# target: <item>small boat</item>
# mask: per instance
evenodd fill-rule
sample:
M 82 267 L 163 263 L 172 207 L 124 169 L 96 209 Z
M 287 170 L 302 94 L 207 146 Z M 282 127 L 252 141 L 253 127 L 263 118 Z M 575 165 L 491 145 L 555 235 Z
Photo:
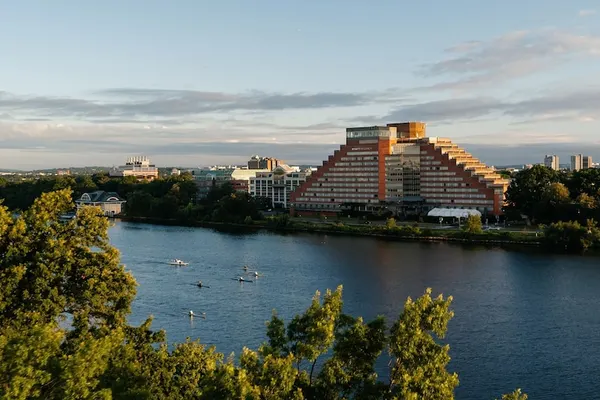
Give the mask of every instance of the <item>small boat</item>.
M 170 265 L 181 266 L 186 266 L 190 264 L 187 262 L 185 262 L 179 259 L 174 259 L 169 262 Z

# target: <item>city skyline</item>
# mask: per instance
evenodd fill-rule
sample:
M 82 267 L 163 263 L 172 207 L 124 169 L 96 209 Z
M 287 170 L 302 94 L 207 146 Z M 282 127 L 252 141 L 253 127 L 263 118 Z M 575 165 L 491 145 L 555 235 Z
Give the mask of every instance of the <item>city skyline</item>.
M 318 164 L 344 141 L 345 128 L 389 122 L 426 121 L 429 136 L 449 137 L 490 165 L 537 163 L 547 154 L 557 154 L 562 160 L 582 152 L 600 159 L 600 80 L 593 74 L 600 60 L 600 19 L 591 0 L 562 4 L 510 1 L 486 7 L 465 0 L 437 7 L 381 0 L 377 6 L 332 0 L 326 4 L 303 2 L 281 4 L 271 0 L 251 5 L 242 1 L 202 2 L 180 1 L 177 8 L 164 1 L 107 2 L 82 4 L 70 0 L 51 5 L 42 1 L 23 0 L 0 12 L 4 35 L 0 39 L 0 75 L 5 78 L 0 87 L 0 168 L 46 168 L 91 165 L 119 165 L 128 155 L 148 154 L 157 165 L 189 166 L 245 162 L 250 154 L 266 154 L 297 164 Z

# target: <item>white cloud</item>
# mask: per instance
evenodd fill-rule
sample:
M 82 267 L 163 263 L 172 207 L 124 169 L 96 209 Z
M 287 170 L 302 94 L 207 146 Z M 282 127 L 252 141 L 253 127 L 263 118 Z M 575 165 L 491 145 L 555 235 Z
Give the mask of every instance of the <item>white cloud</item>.
M 431 90 L 461 90 L 477 88 L 493 85 L 498 85 L 511 80 L 528 76 L 541 71 L 555 68 L 564 63 L 584 57 L 600 56 L 600 36 L 578 35 L 572 33 L 554 30 L 543 30 L 541 31 L 514 31 L 487 41 L 470 41 L 448 48 L 445 52 L 450 56 L 440 61 L 423 65 L 419 72 L 423 77 L 434 78 L 449 75 L 459 78 L 427 87 Z
M 594 15 L 596 14 L 596 10 L 590 9 L 579 10 L 578 15 L 581 17 L 585 17 L 589 16 Z

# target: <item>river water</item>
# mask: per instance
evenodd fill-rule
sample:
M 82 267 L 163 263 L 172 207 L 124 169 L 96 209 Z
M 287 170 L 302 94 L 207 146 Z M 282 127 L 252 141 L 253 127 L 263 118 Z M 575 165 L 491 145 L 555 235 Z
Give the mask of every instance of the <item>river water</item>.
M 398 316 L 407 296 L 418 297 L 429 286 L 437 294 L 453 295 L 455 317 L 450 323 L 446 341 L 450 344 L 452 360 L 449 370 L 459 372 L 460 385 L 456 390 L 457 399 L 493 399 L 520 386 L 533 399 L 599 399 L 600 366 L 600 258 L 553 255 L 533 251 L 523 252 L 435 243 L 407 243 L 365 238 L 318 235 L 283 235 L 268 233 L 240 234 L 223 233 L 208 229 L 160 226 L 118 222 L 110 229 L 111 242 L 122 252 L 122 261 L 140 283 L 131 318 L 132 323 L 139 324 L 150 315 L 154 316 L 154 328 L 166 328 L 169 343 L 184 341 L 188 337 L 216 346 L 219 352 L 239 354 L 243 345 L 256 349 L 265 339 L 265 324 L 274 308 L 286 321 L 309 306 L 314 291 L 344 285 L 344 312 L 369 318 L 384 314 L 390 322 Z M 232 279 L 243 273 L 242 266 L 247 265 L 264 275 L 252 283 L 240 283 Z M 190 262 L 190 266 L 178 268 L 166 265 L 174 257 Z M 188 310 L 207 313 L 206 319 L 188 319 Z M 199 289 L 192 284 L 199 280 L 211 287 Z

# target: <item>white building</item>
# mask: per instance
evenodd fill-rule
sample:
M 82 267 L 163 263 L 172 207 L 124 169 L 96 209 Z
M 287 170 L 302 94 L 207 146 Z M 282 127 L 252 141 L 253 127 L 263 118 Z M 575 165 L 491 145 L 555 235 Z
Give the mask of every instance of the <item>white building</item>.
M 105 216 L 110 216 L 110 217 L 121 214 L 122 210 L 122 206 L 126 201 L 120 198 L 117 193 L 101 191 L 94 191 L 96 192 L 84 193 L 81 198 L 75 201 L 78 210 L 83 207 L 88 206 L 96 206 L 101 208 Z
M 304 182 L 311 172 L 310 170 L 302 172 L 296 169 L 283 164 L 276 167 L 273 171 L 261 172 L 257 172 L 255 177 L 250 177 L 249 191 L 252 196 L 257 197 L 262 197 L 270 199 L 274 207 L 279 208 L 289 208 L 288 203 L 291 193 Z
M 559 170 L 559 157 L 556 155 L 546 155 L 544 159 L 544 165 L 549 168 L 555 170 Z
M 155 165 L 151 164 L 149 158 L 144 156 L 140 156 L 138 157 L 131 157 L 126 160 L 126 165 L 115 168 L 109 172 L 109 176 L 116 177 L 134 176 L 139 180 L 153 180 L 159 177 L 158 169 Z

